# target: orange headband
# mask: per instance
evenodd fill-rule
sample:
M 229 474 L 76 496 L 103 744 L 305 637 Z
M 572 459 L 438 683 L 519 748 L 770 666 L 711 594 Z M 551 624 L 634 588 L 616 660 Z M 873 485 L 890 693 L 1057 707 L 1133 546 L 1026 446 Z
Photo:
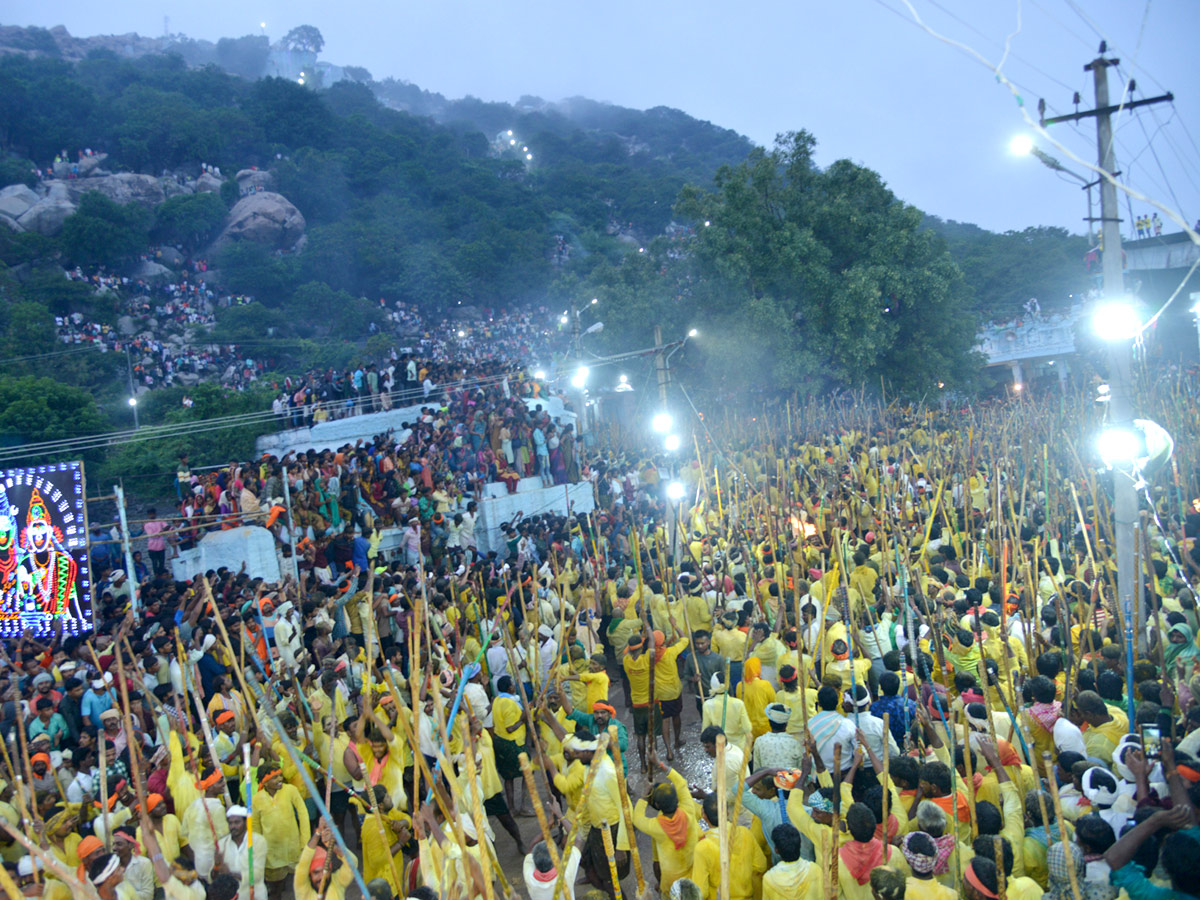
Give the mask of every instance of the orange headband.
M 197 783 L 198 789 L 203 792 L 215 784 L 223 777 L 223 773 L 219 770 L 216 770 L 208 776 Z
M 593 703 L 593 713 L 598 710 L 603 710 L 608 712 L 611 717 L 616 717 L 617 713 L 614 707 L 602 701 L 597 701 Z
M 226 710 L 217 714 L 214 719 L 215 724 L 222 724 L 235 718 L 235 715 L 232 711 Z
M 44 762 L 48 768 L 52 765 L 50 756 L 45 753 L 36 753 L 30 758 L 31 765 L 40 760 Z
M 1179 774 L 1192 783 L 1200 782 L 1200 772 L 1186 765 L 1177 765 L 1176 768 Z
M 259 778 L 259 783 L 260 787 L 263 785 L 273 777 L 277 775 L 282 775 L 282 769 L 276 769 L 268 772 Z
M 986 887 L 975 873 L 969 864 L 964 871 L 964 877 L 967 882 L 985 897 L 991 900 L 998 900 L 998 893 L 990 890 Z

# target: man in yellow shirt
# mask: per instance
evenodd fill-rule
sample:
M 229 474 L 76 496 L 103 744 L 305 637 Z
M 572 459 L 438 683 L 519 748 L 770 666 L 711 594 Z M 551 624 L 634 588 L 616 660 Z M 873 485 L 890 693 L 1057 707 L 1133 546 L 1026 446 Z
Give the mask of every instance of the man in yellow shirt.
M 767 858 L 747 827 L 729 821 L 729 859 L 738 861 L 736 865 L 730 864 L 730 883 L 729 900 L 755 900 L 757 886 L 767 869 Z M 715 792 L 706 796 L 702 804 L 703 817 L 709 828 L 696 844 L 691 878 L 701 889 L 705 900 L 717 900 L 720 888 L 721 876 L 719 832 L 718 797 Z
M 655 644 L 655 696 L 658 702 L 663 741 L 667 751 L 667 761 L 674 760 L 674 749 L 681 749 L 683 744 L 681 739 L 682 685 L 678 667 L 678 656 L 689 647 L 686 635 L 668 647 L 665 643 L 665 636 L 657 630 L 654 634 Z M 673 747 L 668 738 L 668 718 L 673 725 L 675 738 Z M 672 617 L 671 626 L 676 625 Z
M 772 841 L 781 861 L 765 873 L 762 884 L 762 900 L 823 900 L 823 882 L 818 864 L 801 858 L 801 833 L 790 823 L 781 823 L 772 830 Z
M 667 896 L 674 882 L 691 874 L 695 846 L 699 837 L 698 812 L 687 783 L 683 776 L 660 761 L 658 765 L 667 774 L 669 782 L 655 785 L 646 799 L 639 800 L 633 812 L 633 823 L 636 829 L 650 836 L 654 842 L 660 896 Z M 653 808 L 658 814 L 652 817 L 646 813 L 648 808 Z
M 742 668 L 746 650 L 747 636 L 737 626 L 737 613 L 728 612 L 723 614 L 712 635 L 712 644 L 716 652 L 730 661 L 730 672 L 728 688 L 733 692 L 742 679 Z
M 295 787 L 284 782 L 282 770 L 263 765 L 260 769 L 259 780 L 260 787 L 253 797 L 252 812 L 254 833 L 265 837 L 267 850 L 265 876 L 269 899 L 276 900 L 283 895 L 288 879 L 294 872 L 303 846 L 308 843 L 310 832 L 308 813 L 300 793 Z
M 658 731 L 661 726 L 660 718 L 656 704 L 652 706 L 650 692 L 650 657 L 645 651 L 645 635 L 635 634 L 629 638 L 623 662 L 623 666 L 630 688 L 630 695 L 637 749 L 642 773 L 648 772 L 646 749 L 647 735 Z M 652 714 L 655 721 L 651 723 Z

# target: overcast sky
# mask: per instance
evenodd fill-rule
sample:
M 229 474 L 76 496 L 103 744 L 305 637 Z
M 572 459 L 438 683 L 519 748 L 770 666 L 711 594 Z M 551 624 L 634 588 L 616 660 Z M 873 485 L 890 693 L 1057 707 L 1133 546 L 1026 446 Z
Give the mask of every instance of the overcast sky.
M 297 24 L 315 24 L 326 38 L 324 60 L 366 66 L 378 80 L 390 75 L 447 95 L 511 101 L 527 93 L 554 100 L 578 95 L 637 108 L 670 105 L 769 144 L 777 132 L 804 127 L 816 134 L 820 164 L 847 157 L 878 170 L 899 196 L 934 214 L 1001 230 L 1045 223 L 1084 232 L 1085 197 L 1079 187 L 1028 157 L 1015 159 L 1007 150 L 1011 137 L 1024 130 L 1018 103 L 984 66 L 915 26 L 902 0 L 691 0 L 609 0 L 605 3 L 539 0 L 345 0 L 335 3 L 294 0 L 215 0 L 181 5 L 135 1 L 60 0 L 50 4 L 19 4 L 3 13 L 4 24 L 64 25 L 75 35 L 135 32 L 159 36 L 169 13 L 171 31 L 208 39 L 259 32 L 262 21 L 273 41 Z M 1096 55 L 1102 34 L 1123 65 L 1111 82 L 1115 103 L 1131 71 L 1141 98 L 1176 91 L 1177 102 L 1121 115 L 1117 136 L 1118 166 L 1140 190 L 1179 209 L 1190 222 L 1200 216 L 1200 84 L 1195 75 L 1195 38 L 1200 32 L 1200 0 L 998 0 L 990 2 L 911 0 L 930 27 L 996 61 L 1021 12 L 1022 22 L 1004 70 L 1018 85 L 1032 116 L 1039 96 L 1055 111 L 1071 111 L 1073 91 L 1081 91 L 1084 110 L 1093 106 L 1092 81 L 1082 66 Z M 1057 127 L 1054 136 L 1090 162 L 1095 156 L 1093 119 Z M 1070 167 L 1082 170 L 1054 147 L 1042 145 Z M 1137 215 L 1150 207 L 1134 202 Z

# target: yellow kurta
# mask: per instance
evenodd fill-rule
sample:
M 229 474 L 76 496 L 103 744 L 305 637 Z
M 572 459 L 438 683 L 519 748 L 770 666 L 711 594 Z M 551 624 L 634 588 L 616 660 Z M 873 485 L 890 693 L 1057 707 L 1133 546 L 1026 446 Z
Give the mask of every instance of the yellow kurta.
M 293 879 L 294 892 L 296 900 L 319 900 L 319 894 L 311 885 L 309 869 L 314 853 L 314 848 L 305 846 L 301 854 Z M 349 852 L 341 866 L 331 873 L 325 891 L 324 900 L 345 900 L 346 891 L 353 879 L 352 869 L 357 865 L 357 858 Z
M 703 703 L 701 730 L 711 725 L 721 726 L 725 732 L 728 741 L 738 745 L 748 758 L 753 734 L 752 725 L 743 701 L 735 697 L 728 697 L 724 692 L 712 696 Z
M 680 878 L 689 877 L 692 870 L 695 846 L 699 837 L 698 819 L 695 802 L 692 798 L 685 778 L 673 769 L 667 773 L 679 801 L 679 809 L 688 819 L 687 837 L 683 846 L 677 850 L 673 841 L 664 831 L 656 816 L 650 816 L 647 811 L 647 800 L 641 799 L 633 811 L 633 822 L 636 829 L 652 837 L 661 872 L 660 895 L 666 896 L 672 884 Z
M 755 900 L 757 887 L 767 869 L 767 859 L 747 827 L 731 824 L 730 847 L 730 859 L 739 861 L 737 865 L 730 865 L 730 900 Z M 706 832 L 696 845 L 691 880 L 699 886 L 706 900 L 717 900 L 721 880 L 720 852 L 718 832 L 715 828 Z
M 823 900 L 821 871 L 817 863 L 800 859 L 793 862 L 780 862 L 764 874 L 762 884 L 762 900 Z
M 766 706 L 775 701 L 775 692 L 770 683 L 760 677 L 750 682 L 739 683 L 737 690 L 738 697 L 742 699 L 751 724 L 753 734 L 755 738 L 767 733 L 770 729 L 765 710 Z
M 181 832 L 182 828 L 180 820 L 175 814 L 166 814 L 161 821 L 161 831 L 155 829 L 155 835 L 164 859 L 169 865 L 178 857 L 182 840 Z M 137 830 L 137 840 L 143 847 L 145 846 L 141 826 Z
M 376 878 L 384 878 L 391 887 L 393 896 L 402 896 L 401 884 L 397 883 L 396 874 L 402 881 L 404 876 L 404 861 L 402 852 L 391 853 L 392 846 L 396 843 L 401 827 L 409 825 L 409 818 L 395 808 L 387 813 L 380 812 L 381 822 L 368 808 L 363 825 L 361 839 L 364 858 L 363 878 L 368 882 Z
M 370 742 L 364 742 L 357 745 L 362 758 L 367 784 L 371 786 L 381 784 L 386 788 L 394 806 L 400 808 L 407 808 L 407 795 L 404 783 L 405 759 L 405 743 L 398 733 L 394 733 L 382 763 L 376 760 Z
M 259 790 L 253 797 L 252 813 L 254 833 L 265 835 L 268 849 L 266 863 L 268 869 L 290 868 L 297 865 L 302 847 L 308 843 L 310 836 L 309 818 L 302 796 L 293 786 L 285 783 L 273 797 L 266 790 Z

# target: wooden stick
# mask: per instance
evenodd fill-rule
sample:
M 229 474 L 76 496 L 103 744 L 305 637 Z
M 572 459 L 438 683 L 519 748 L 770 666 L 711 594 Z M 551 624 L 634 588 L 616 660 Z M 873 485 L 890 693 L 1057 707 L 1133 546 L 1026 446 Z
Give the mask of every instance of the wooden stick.
M 521 752 L 518 758 L 530 797 L 532 799 L 536 816 L 543 838 L 556 869 L 562 864 L 557 844 L 553 839 L 551 830 L 544 810 L 541 801 L 527 753 Z
M 723 733 L 716 737 L 716 786 L 717 792 L 720 872 L 720 884 L 718 900 L 730 900 L 730 856 L 729 839 L 730 825 L 727 812 L 727 774 L 726 769 L 727 739 Z
M 629 838 L 631 861 L 636 877 L 638 897 L 645 892 L 646 886 L 636 839 L 637 832 L 634 825 L 633 814 L 618 738 L 618 728 L 614 723 L 608 726 L 609 746 L 613 751 L 617 780 L 621 796 L 622 810 Z
M 976 812 L 976 795 L 972 762 L 972 750 L 970 744 L 970 728 L 965 707 L 962 713 L 962 723 L 964 738 L 963 751 L 965 775 L 964 779 L 966 783 L 969 807 L 971 835 L 972 841 L 978 834 L 978 826 Z M 956 802 L 952 804 L 955 813 L 952 819 L 952 828 L 956 828 L 957 811 Z M 986 691 L 986 683 L 983 689 Z
M 607 819 L 602 819 L 599 826 L 604 847 L 607 857 L 612 881 L 615 900 L 622 900 L 622 892 L 615 859 L 615 850 L 609 824 Z
M 477 772 L 475 762 L 475 744 L 470 735 L 469 723 L 467 727 L 468 738 L 465 755 L 465 767 L 467 780 L 471 786 L 471 812 L 479 846 L 487 848 L 489 843 L 485 828 L 485 820 L 482 807 L 481 784 L 477 778 Z M 494 900 L 493 870 L 491 852 L 481 854 L 483 864 L 485 899 Z M 447 771 L 448 778 L 452 780 L 453 776 Z
M 581 809 L 587 799 L 587 795 L 594 781 L 602 755 L 606 754 L 609 737 L 608 731 L 598 736 L 598 745 L 588 769 L 580 795 L 579 805 L 564 846 L 568 848 L 572 846 L 579 829 L 579 824 Z M 556 900 L 565 892 L 565 867 L 559 867 L 552 900 Z
M 1007 900 L 1004 866 L 1003 839 L 997 834 L 993 839 L 994 854 L 996 866 L 998 883 L 998 894 L 999 900 Z
M 840 789 L 842 777 L 841 768 L 841 741 L 834 744 L 833 789 L 834 789 L 832 830 L 830 836 L 830 858 L 827 862 L 827 868 L 829 875 L 827 890 L 828 900 L 836 900 L 839 892 L 839 845 L 841 810 L 841 796 Z
M 889 760 L 890 734 L 889 727 L 890 713 L 885 712 L 883 716 L 884 737 L 882 751 L 882 763 L 883 767 L 882 778 L 883 789 L 881 799 L 882 807 L 881 811 L 883 822 L 883 843 L 886 847 L 890 842 L 888 805 L 890 792 L 889 787 Z
M 1050 754 L 1047 750 L 1043 755 L 1043 762 L 1056 815 L 1056 820 L 1060 825 L 1060 835 L 1063 848 L 1065 853 L 1070 885 L 1074 900 L 1082 900 L 1071 843 L 1068 838 L 1056 779 L 1054 773 L 1054 767 Z M 1044 820 L 1043 824 L 1047 829 L 1047 836 L 1048 844 L 1050 839 L 1049 823 Z

